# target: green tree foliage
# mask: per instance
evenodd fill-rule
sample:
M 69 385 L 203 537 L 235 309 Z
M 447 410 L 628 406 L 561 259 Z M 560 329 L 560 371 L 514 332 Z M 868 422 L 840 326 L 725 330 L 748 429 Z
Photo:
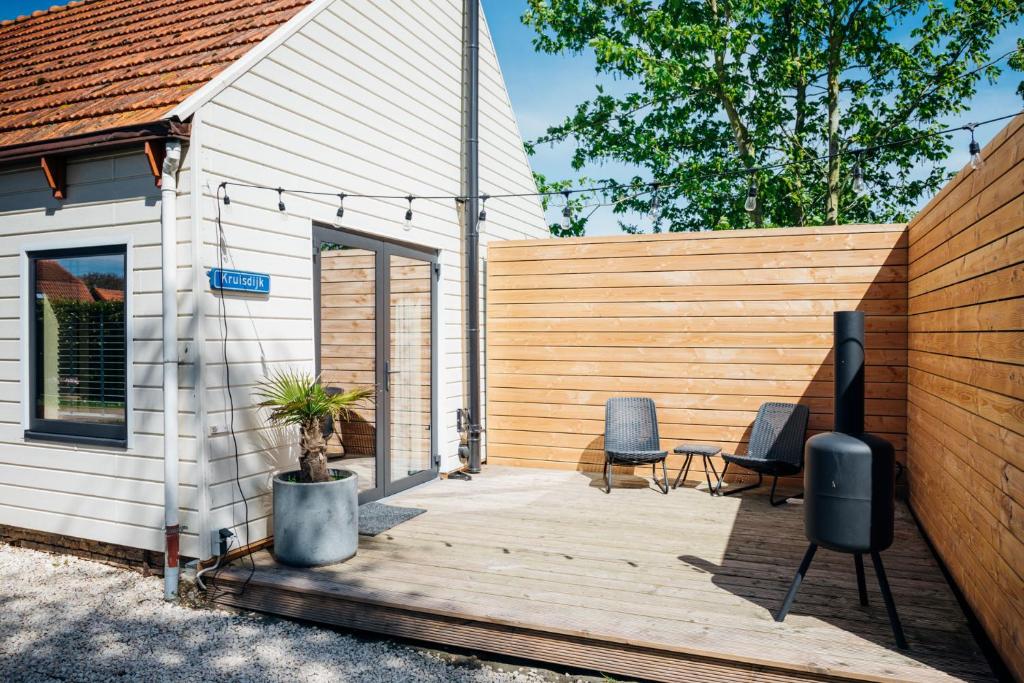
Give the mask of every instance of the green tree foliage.
M 654 231 L 906 220 L 921 197 L 937 190 L 949 176 L 944 164 L 952 143 L 944 136 L 926 137 L 904 146 L 884 145 L 944 128 L 950 117 L 962 113 L 982 79 L 995 80 L 1009 55 L 1011 68 L 1024 68 L 1021 54 L 990 55 L 995 36 L 1024 13 L 1021 0 L 957 0 L 952 6 L 933 0 L 760 0 L 531 0 L 522 21 L 535 29 L 534 48 L 552 54 L 593 52 L 598 73 L 622 82 L 615 95 L 599 85 L 594 97 L 578 105 L 574 113 L 531 144 L 573 142 L 575 170 L 614 160 L 639 169 L 635 178 L 616 184 L 608 194 L 616 212 L 649 211 L 650 194 L 635 195 L 637 183 L 661 182 L 653 221 Z M 870 149 L 861 159 L 869 194 L 860 197 L 851 190 L 852 150 Z M 752 176 L 758 185 L 757 209 L 749 213 L 742 208 Z M 539 177 L 541 190 L 563 189 Z M 584 227 L 572 225 L 561 233 L 578 234 Z M 624 230 L 636 230 L 638 226 L 619 221 Z

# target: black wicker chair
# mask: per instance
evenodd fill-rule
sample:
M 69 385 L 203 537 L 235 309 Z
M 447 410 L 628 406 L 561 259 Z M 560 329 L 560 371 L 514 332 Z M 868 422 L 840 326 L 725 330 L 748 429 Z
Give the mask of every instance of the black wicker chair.
M 805 434 L 809 412 L 806 406 L 795 404 L 770 402 L 761 405 L 754 423 L 746 455 L 721 454 L 725 465 L 719 478 L 715 493 L 721 493 L 721 487 L 730 464 L 738 465 L 758 473 L 758 481 L 754 484 L 727 491 L 722 495 L 730 495 L 758 487 L 762 484 L 764 475 L 773 476 L 769 502 L 774 506 L 782 505 L 788 498 L 774 499 L 778 477 L 798 474 L 803 468 Z
M 651 398 L 611 398 L 606 401 L 605 433 L 604 444 L 606 456 L 604 470 L 606 485 L 605 493 L 610 493 L 612 486 L 613 464 L 634 465 L 651 464 L 653 481 L 664 494 L 669 493 L 669 487 L 666 463 L 667 450 L 660 450 L 660 445 L 655 404 Z M 656 465 L 661 462 L 663 470 L 662 482 L 658 481 L 656 474 Z

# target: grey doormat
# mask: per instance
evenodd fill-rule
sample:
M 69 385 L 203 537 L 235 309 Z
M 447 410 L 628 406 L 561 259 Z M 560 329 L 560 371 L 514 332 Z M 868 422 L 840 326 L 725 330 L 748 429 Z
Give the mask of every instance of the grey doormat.
M 359 506 L 359 534 L 366 536 L 375 536 L 415 517 L 425 512 L 425 509 L 394 506 L 376 502 L 370 502 Z

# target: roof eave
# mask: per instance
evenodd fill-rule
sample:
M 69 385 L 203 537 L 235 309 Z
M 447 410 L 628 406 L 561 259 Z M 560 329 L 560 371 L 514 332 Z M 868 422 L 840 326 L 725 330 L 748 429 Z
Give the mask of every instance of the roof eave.
M 126 146 L 151 140 L 170 139 L 188 139 L 190 132 L 190 124 L 173 119 L 164 119 L 159 121 L 86 134 L 0 147 L 0 163 L 6 163 L 36 159 L 42 156 L 64 156 Z

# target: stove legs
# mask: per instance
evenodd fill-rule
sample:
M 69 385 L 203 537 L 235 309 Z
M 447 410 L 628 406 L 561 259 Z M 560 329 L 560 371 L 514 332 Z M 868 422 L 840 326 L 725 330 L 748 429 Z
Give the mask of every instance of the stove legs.
M 797 594 L 800 585 L 809 567 L 817 549 L 817 544 L 811 543 L 808 548 L 795 576 L 784 601 L 781 609 L 775 617 L 775 621 L 782 622 L 787 615 Z
M 897 646 L 901 649 L 907 649 L 908 645 L 899 619 L 880 555 L 876 552 L 870 552 L 875 572 L 886 608 Z M 808 570 L 817 549 L 817 544 L 811 543 L 808 548 L 787 593 L 780 610 L 775 616 L 775 621 L 782 622 L 790 610 L 800 586 Z M 854 557 L 857 579 L 859 597 L 862 605 L 868 605 L 862 554 L 856 553 Z

